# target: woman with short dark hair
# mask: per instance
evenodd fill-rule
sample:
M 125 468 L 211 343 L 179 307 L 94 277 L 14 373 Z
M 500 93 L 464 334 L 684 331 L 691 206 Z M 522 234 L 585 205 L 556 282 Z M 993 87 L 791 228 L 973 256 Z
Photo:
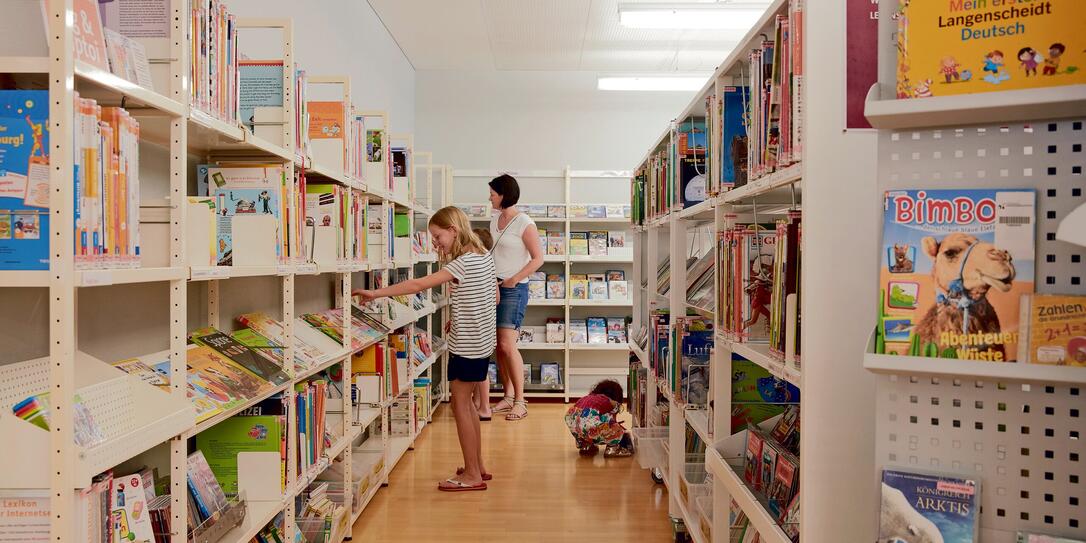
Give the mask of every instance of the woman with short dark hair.
M 536 225 L 530 217 L 516 209 L 520 194 L 519 184 L 512 176 L 506 174 L 490 180 L 490 202 L 494 210 L 500 211 L 491 219 L 490 230 L 494 243 L 492 251 L 499 283 L 500 299 L 497 309 L 497 358 L 505 394 L 503 399 L 494 406 L 493 412 L 507 412 L 506 420 L 520 420 L 528 415 L 524 391 L 523 359 L 517 347 L 517 341 L 529 297 L 527 284 L 529 276 L 543 264 L 543 254 Z M 484 382 L 481 394 L 485 399 L 487 392 Z M 488 418 L 490 413 L 480 412 L 481 417 Z

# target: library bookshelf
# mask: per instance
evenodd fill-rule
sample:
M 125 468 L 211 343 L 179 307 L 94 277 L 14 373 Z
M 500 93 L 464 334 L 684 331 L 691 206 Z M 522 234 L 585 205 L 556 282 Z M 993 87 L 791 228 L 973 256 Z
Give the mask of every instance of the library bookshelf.
M 607 247 L 607 254 L 570 255 L 569 232 L 619 231 L 626 240 L 632 235 L 629 214 L 591 217 L 571 215 L 575 207 L 622 207 L 628 204 L 630 176 L 628 171 L 576 170 L 567 166 L 560 170 L 454 170 L 445 204 L 468 208 L 474 228 L 488 228 L 492 211 L 487 201 L 489 180 L 503 174 L 509 174 L 516 178 L 521 188 L 521 197 L 518 206 L 523 213 L 529 205 L 561 208 L 560 216 L 552 217 L 532 217 L 541 233 L 557 233 L 564 241 L 558 255 L 544 251 L 543 273 L 562 275 L 564 295 L 554 298 L 533 298 L 529 302 L 524 321 L 524 327 L 540 327 L 549 319 L 560 319 L 564 324 L 564 342 L 544 342 L 542 338 L 518 345 L 526 364 L 532 365 L 532 383 L 526 383 L 526 397 L 561 399 L 566 402 L 584 396 L 598 380 L 613 378 L 625 387 L 629 370 L 629 326 L 626 331 L 626 340 L 615 343 L 575 342 L 568 323 L 593 317 L 630 319 L 633 306 L 632 295 L 615 299 L 575 299 L 569 284 L 571 275 L 604 273 L 611 269 L 621 271 L 628 285 L 634 285 L 633 255 L 627 240 L 623 247 Z M 540 363 L 560 363 L 562 381 L 559 386 L 540 385 Z M 503 395 L 499 386 L 491 395 L 498 398 Z
M 829 248 L 847 246 L 874 247 L 876 232 L 862 221 L 874 216 L 879 204 L 872 181 L 875 175 L 875 136 L 872 130 L 845 130 L 845 40 L 825 40 L 823 35 L 844 35 L 845 3 L 812 9 L 809 2 L 774 0 L 690 103 L 665 129 L 634 169 L 635 183 L 645 174 L 652 183 L 652 162 L 663 156 L 677 162 L 682 128 L 704 123 L 712 162 L 723 156 L 720 132 L 729 106 L 725 94 L 751 85 L 751 54 L 774 40 L 778 19 L 789 20 L 790 8 L 801 7 L 802 31 L 791 42 L 794 62 L 801 66 L 792 75 L 802 82 L 791 97 L 803 107 L 791 110 L 798 146 L 775 167 L 752 169 L 746 184 L 729 189 L 718 166 L 706 172 L 708 196 L 700 203 L 684 206 L 679 174 L 660 170 L 661 181 L 674 192 L 655 209 L 647 204 L 634 224 L 635 277 L 633 331 L 649 330 L 650 343 L 631 345 L 647 373 L 643 402 L 649 426 L 662 426 L 645 447 L 664 450 L 655 466 L 670 491 L 670 515 L 683 523 L 694 541 L 722 543 L 736 536 L 728 517 L 740 511 L 764 542 L 787 543 L 792 532 L 808 542 L 873 540 L 878 510 L 877 487 L 872 484 L 874 445 L 866 438 L 875 432 L 873 380 L 857 350 L 869 334 L 867 305 L 846 302 L 856 285 L 871 284 L 873 274 Z M 732 225 L 770 223 L 802 213 L 801 264 L 797 277 L 799 295 L 780 301 L 786 324 L 781 333 L 786 349 L 774 352 L 768 344 L 742 341 L 722 331 L 720 282 L 736 272 L 721 267 L 719 255 L 711 255 L 715 306 L 687 301 L 688 276 L 696 271 L 676 262 L 682 256 L 700 257 L 719 247 L 718 241 Z M 732 401 L 733 359 L 746 361 L 800 392 L 799 516 L 782 526 L 781 515 L 771 513 L 764 496 L 751 490 L 742 474 L 747 430 L 733 431 L 733 410 L 744 407 Z M 676 318 L 709 320 L 714 327 L 706 404 L 692 402 L 670 381 L 684 376 L 674 332 Z M 663 358 L 652 353 L 653 314 L 669 313 L 671 319 Z M 708 494 L 692 500 L 690 473 L 708 474 L 700 491 Z M 840 507 L 840 496 L 849 496 L 849 507 Z
M 353 397 L 352 359 L 377 343 L 389 350 L 389 332 L 323 352 L 306 366 L 288 363 L 282 369 L 290 379 L 200 421 L 187 393 L 186 340 L 191 331 L 209 326 L 229 333 L 242 327 L 234 319 L 244 313 L 262 312 L 282 325 L 283 360 L 297 361 L 301 315 L 341 308 L 336 333 L 352 339 L 351 287 L 383 285 L 431 272 L 436 262 L 428 241 L 412 248 L 414 233 L 423 230 L 451 167 L 434 163 L 428 153 L 415 153 L 411 135 L 390 133 L 387 113 L 352 109 L 349 77 L 315 76 L 300 84 L 293 52 L 295 37 L 290 19 L 236 19 L 242 53 L 250 30 L 275 35 L 272 57 L 282 68 L 282 106 L 250 128 L 235 117 L 211 114 L 192 98 L 191 6 L 185 0 L 166 0 L 166 34 L 145 40 L 153 62 L 154 90 L 142 87 L 77 58 L 72 0 L 50 1 L 44 14 L 40 2 L 19 0 L 5 6 L 5 15 L 25 33 L 1 41 L 0 70 L 20 88 L 49 90 L 49 136 L 53 142 L 74 141 L 74 94 L 125 110 L 140 123 L 140 189 L 138 229 L 144 249 L 136 268 L 80 267 L 73 256 L 75 215 L 72 146 L 56 144 L 49 151 L 49 269 L 0 272 L 0 304 L 10 316 L 3 323 L 12 334 L 3 346 L 0 426 L 5 440 L 19 445 L 6 448 L 0 492 L 30 493 L 46 500 L 48 538 L 53 541 L 88 541 L 83 493 L 95 475 L 110 470 L 120 473 L 153 467 L 158 477 L 169 477 L 169 541 L 187 542 L 187 459 L 198 437 L 233 416 L 274 397 L 283 399 L 289 424 L 297 421 L 295 389 L 320 378 L 339 392 L 325 399 L 330 444 L 300 467 L 301 445 L 297 432 L 287 431 L 285 458 L 239 459 L 239 485 L 246 503 L 245 519 L 216 537 L 222 543 L 247 543 L 278 518 L 287 539 L 296 538 L 296 498 L 306 494 L 314 482 L 333 482 L 340 490 L 343 519 L 356 520 L 446 397 L 444 342 L 440 340 L 445 311 L 437 293 L 426 292 L 418 305 L 390 316 L 383 305 L 379 321 L 406 339 L 408 356 L 415 336 L 425 336 L 433 348 L 426 357 L 399 374 L 398 395 L 383 387 L 376 397 Z M 298 252 L 228 266 L 193 261 L 187 247 L 203 241 L 193 234 L 187 197 L 197 196 L 196 164 L 270 164 L 282 169 L 284 179 L 341 186 L 344 201 L 375 211 L 374 224 L 391 234 L 395 215 L 409 215 L 407 238 L 354 239 L 359 252 L 319 256 L 301 240 Z M 298 97 L 319 88 L 323 99 L 341 102 L 345 112 L 382 131 L 377 156 L 351 173 L 344 165 L 315 161 Z M 112 367 L 111 362 L 150 354 L 167 361 L 168 393 Z M 50 432 L 12 416 L 13 403 L 48 390 Z M 75 445 L 75 397 L 100 425 L 102 441 L 88 448 Z M 389 164 L 393 151 L 405 155 L 407 168 L 394 174 Z M 391 356 L 378 361 L 383 376 L 395 373 Z M 339 528 L 331 539 L 350 538 L 350 530 Z M 424 383 L 431 394 L 416 392 L 415 383 Z

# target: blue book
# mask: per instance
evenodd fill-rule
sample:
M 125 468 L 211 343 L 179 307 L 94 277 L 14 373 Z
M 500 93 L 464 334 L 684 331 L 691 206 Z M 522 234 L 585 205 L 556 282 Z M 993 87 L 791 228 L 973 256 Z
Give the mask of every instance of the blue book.
M 882 508 L 880 516 L 879 541 L 941 541 L 945 543 L 977 543 L 977 527 L 979 516 L 979 481 L 948 475 L 940 475 L 885 469 L 882 478 Z
M 725 87 L 723 95 L 721 176 L 722 186 L 740 186 L 746 183 L 747 177 L 747 136 L 744 122 L 749 96 L 749 87 Z
M 255 112 L 256 108 L 283 108 L 283 64 L 282 60 L 270 61 L 241 60 L 238 68 L 239 88 L 239 118 L 243 125 L 253 133 Z
M 47 90 L 0 90 L 0 270 L 49 270 L 49 188 L 50 176 L 48 151 L 49 139 L 47 130 L 49 106 Z

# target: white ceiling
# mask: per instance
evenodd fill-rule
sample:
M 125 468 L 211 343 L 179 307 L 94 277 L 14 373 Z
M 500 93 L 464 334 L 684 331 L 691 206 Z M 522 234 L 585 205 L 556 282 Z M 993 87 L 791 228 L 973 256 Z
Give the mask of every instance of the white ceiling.
M 632 29 L 621 26 L 618 20 L 618 0 L 368 0 L 416 70 L 468 69 L 585 71 L 604 72 L 705 72 L 714 70 L 743 35 L 739 32 L 714 30 L 676 30 Z

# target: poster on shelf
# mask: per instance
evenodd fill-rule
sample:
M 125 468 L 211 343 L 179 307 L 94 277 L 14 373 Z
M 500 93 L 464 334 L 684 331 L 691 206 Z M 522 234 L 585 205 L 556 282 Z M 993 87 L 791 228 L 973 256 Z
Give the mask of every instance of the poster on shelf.
M 872 129 L 864 114 L 865 99 L 870 87 L 876 83 L 878 78 L 878 48 L 874 44 L 878 44 L 879 8 L 879 0 L 848 0 L 846 19 L 846 109 L 845 129 Z
M 2 489 L 0 493 L 0 541 L 17 541 L 27 543 L 45 543 L 50 541 L 49 533 L 50 525 L 50 506 L 48 490 L 24 490 Z
M 928 1 L 898 0 L 896 17 L 897 23 L 897 98 L 904 99 L 1041 88 L 1086 83 L 1086 19 L 1083 15 L 1082 0 L 1052 0 L 1025 2 L 974 0 Z

